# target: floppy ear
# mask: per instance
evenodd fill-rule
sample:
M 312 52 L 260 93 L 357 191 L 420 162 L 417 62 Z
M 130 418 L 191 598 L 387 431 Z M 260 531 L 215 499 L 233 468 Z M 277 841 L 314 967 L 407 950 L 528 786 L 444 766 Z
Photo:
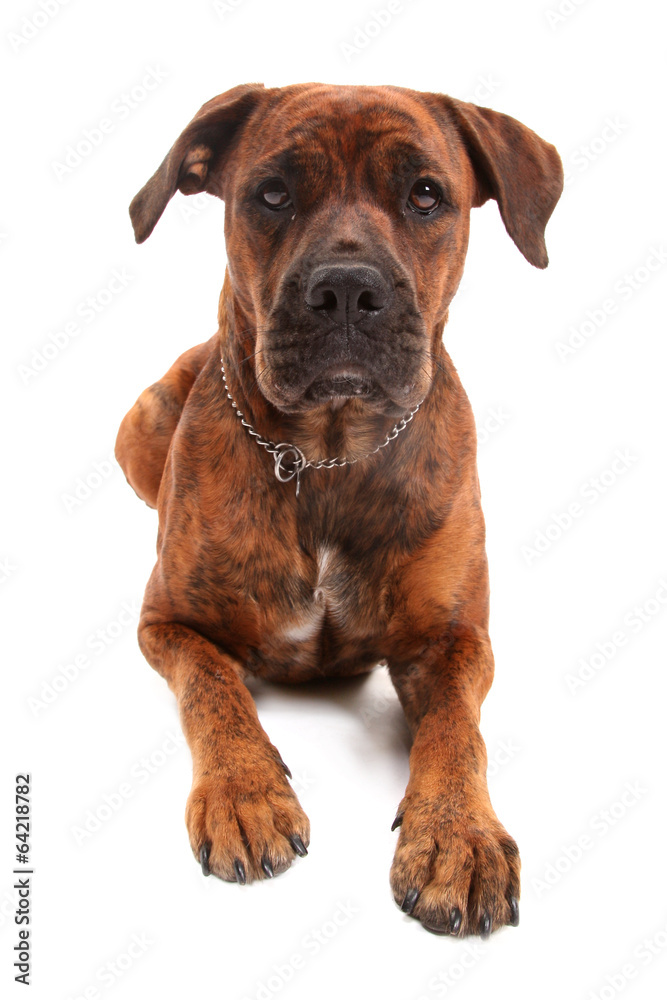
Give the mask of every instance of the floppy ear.
M 543 232 L 563 189 L 563 170 L 561 160 L 554 146 L 541 139 L 537 134 L 513 118 L 487 108 L 445 97 L 446 105 L 465 144 L 476 173 L 478 191 L 474 206 L 480 206 L 489 198 L 496 199 L 507 232 L 529 262 L 539 268 L 547 267 L 548 259 Z
M 235 87 L 205 103 L 176 141 L 158 169 L 131 202 L 129 210 L 137 244 L 142 243 L 151 233 L 169 201 L 177 190 L 190 194 L 213 190 L 213 174 L 222 161 L 225 149 L 229 144 L 237 129 L 257 105 L 264 90 L 264 84 L 249 84 Z

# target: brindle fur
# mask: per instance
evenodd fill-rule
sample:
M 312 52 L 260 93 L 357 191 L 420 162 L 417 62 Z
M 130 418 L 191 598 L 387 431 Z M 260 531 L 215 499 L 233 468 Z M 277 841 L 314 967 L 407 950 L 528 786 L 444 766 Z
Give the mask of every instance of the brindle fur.
M 183 355 L 162 380 L 144 392 L 122 423 L 116 453 L 133 488 L 159 514 L 158 559 L 146 591 L 139 630 L 141 650 L 174 690 L 193 759 L 193 785 L 185 814 L 192 847 L 206 872 L 241 881 L 284 871 L 309 842 L 309 823 L 288 783 L 285 764 L 263 730 L 243 678 L 248 674 L 285 682 L 356 674 L 386 663 L 413 735 L 409 782 L 395 820 L 401 828 L 390 880 L 395 901 L 432 931 L 479 934 L 518 920 L 519 862 L 517 847 L 495 816 L 486 787 L 486 750 L 478 728 L 480 708 L 495 671 L 488 633 L 488 583 L 473 415 L 442 339 L 448 308 L 462 276 L 471 208 L 495 197 L 509 233 L 531 264 L 545 267 L 544 228 L 562 189 L 562 167 L 555 149 L 512 118 L 443 96 L 398 88 L 306 85 L 284 88 L 238 87 L 203 106 L 130 208 L 138 242 L 147 238 L 174 191 L 208 191 L 224 198 L 228 260 L 215 337 Z M 314 266 L 327 261 L 372 262 L 388 277 L 393 297 L 384 319 L 325 329 L 303 302 L 303 284 Z M 304 470 L 299 488 L 276 481 L 272 458 L 248 435 L 227 398 L 220 371 L 221 355 L 234 402 L 264 439 L 296 443 L 312 461 L 337 456 L 360 457 L 380 443 L 399 417 L 425 399 L 408 428 L 378 454 L 342 468 Z M 319 402 L 308 399 L 308 385 L 334 355 L 360 362 L 374 374 L 373 395 Z M 421 217 L 404 208 L 412 183 L 424 174 L 440 181 L 449 205 L 438 219 Z M 293 209 L 279 215 L 258 207 L 255 188 L 265 176 L 283 176 L 296 192 Z

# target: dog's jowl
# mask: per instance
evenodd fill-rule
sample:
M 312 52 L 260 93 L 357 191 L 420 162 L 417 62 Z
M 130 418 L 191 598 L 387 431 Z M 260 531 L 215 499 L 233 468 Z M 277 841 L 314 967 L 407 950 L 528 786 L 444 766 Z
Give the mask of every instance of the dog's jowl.
M 290 785 L 288 768 L 262 728 L 244 678 L 249 674 L 287 682 L 360 673 L 387 666 L 413 735 L 409 782 L 393 823 L 400 832 L 390 878 L 395 903 L 433 932 L 478 935 L 518 921 L 519 854 L 491 806 L 486 783 L 487 756 L 477 722 L 495 670 L 488 632 L 488 579 L 472 410 L 442 341 L 450 303 L 462 277 L 471 208 L 495 198 L 508 233 L 530 264 L 546 267 L 544 229 L 562 190 L 562 167 L 556 149 L 511 117 L 440 95 L 390 87 L 302 85 L 270 89 L 254 83 L 238 87 L 205 103 L 129 207 L 138 243 L 149 236 L 174 193 L 208 192 L 225 200 L 226 267 L 215 336 L 183 354 L 162 379 L 143 392 L 122 423 L 115 452 L 133 488 L 159 514 L 158 559 L 146 590 L 139 629 L 140 649 L 173 689 L 193 760 L 193 784 L 185 815 L 192 849 L 204 873 L 242 882 L 277 875 L 308 850 L 310 825 Z

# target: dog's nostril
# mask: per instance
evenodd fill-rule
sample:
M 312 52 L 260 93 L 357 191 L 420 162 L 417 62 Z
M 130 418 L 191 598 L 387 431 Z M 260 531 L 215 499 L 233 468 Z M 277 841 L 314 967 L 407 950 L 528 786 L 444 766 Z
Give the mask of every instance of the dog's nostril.
M 365 311 L 376 311 L 383 308 L 384 303 L 377 300 L 375 290 L 367 290 L 362 292 L 357 301 L 358 308 Z
M 338 304 L 337 296 L 333 290 L 329 289 L 320 289 L 320 296 L 313 296 L 312 306 L 313 308 L 328 311 L 332 311 L 336 309 Z

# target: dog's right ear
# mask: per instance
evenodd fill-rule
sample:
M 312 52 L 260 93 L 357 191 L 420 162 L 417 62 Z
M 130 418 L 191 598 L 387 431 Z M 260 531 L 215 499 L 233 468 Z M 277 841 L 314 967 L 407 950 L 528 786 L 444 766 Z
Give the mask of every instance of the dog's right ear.
M 236 131 L 258 104 L 265 92 L 263 84 L 248 84 L 235 87 L 205 103 L 176 141 L 158 169 L 131 202 L 129 210 L 137 244 L 148 238 L 176 189 L 188 195 L 204 191 L 219 194 L 213 187 L 213 178 Z

